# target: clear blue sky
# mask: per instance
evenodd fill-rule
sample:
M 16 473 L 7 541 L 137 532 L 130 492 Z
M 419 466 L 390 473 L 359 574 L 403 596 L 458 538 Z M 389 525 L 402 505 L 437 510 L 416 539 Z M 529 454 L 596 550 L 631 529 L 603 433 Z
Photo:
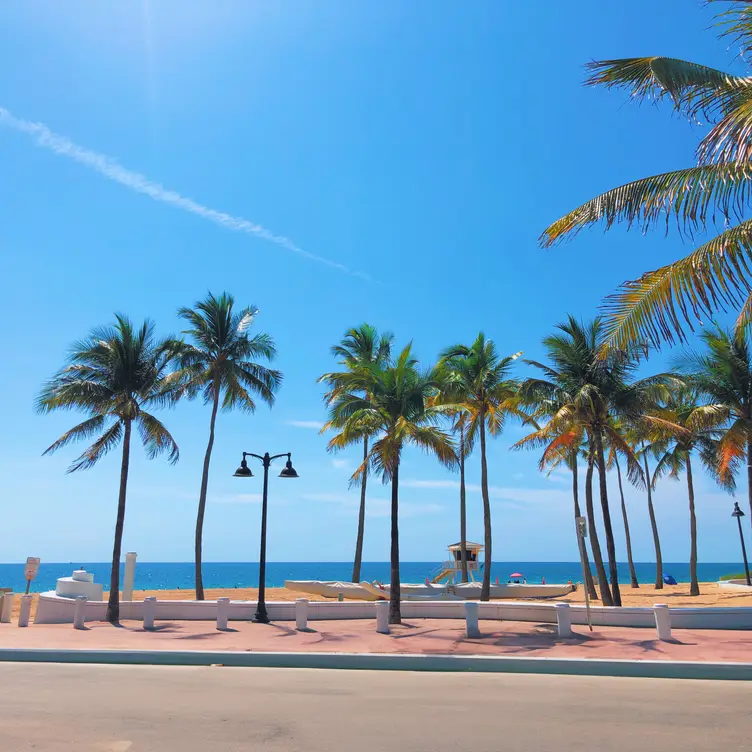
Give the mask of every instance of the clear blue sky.
M 48 561 L 108 560 L 111 550 L 120 457 L 114 453 L 93 470 L 65 476 L 76 447 L 44 459 L 40 454 L 77 416 L 36 416 L 32 401 L 41 383 L 62 364 L 68 345 L 121 310 L 137 320 L 152 316 L 162 333 L 179 332 L 176 308 L 223 289 L 261 310 L 257 325 L 276 337 L 285 382 L 274 410 L 260 409 L 256 416 L 221 415 L 215 447 L 205 532 L 207 560 L 255 560 L 257 555 L 261 481 L 232 479 L 241 451 L 292 451 L 300 480 L 271 480 L 269 557 L 274 560 L 348 560 L 354 546 L 357 494 L 346 489 L 355 454 L 331 457 L 314 426 L 325 418 L 317 376 L 333 366 L 328 349 L 348 328 L 365 321 L 393 332 L 428 364 L 443 347 L 485 331 L 504 352 L 540 357 L 540 341 L 567 312 L 587 318 L 618 284 L 685 251 L 676 234 L 590 231 L 552 252 L 538 249 L 537 237 L 550 221 L 594 194 L 633 178 L 689 165 L 698 131 L 663 108 L 629 106 L 623 94 L 582 88 L 583 62 L 593 59 L 664 53 L 724 68 L 733 57 L 710 31 L 711 10 L 687 0 L 550 3 L 501 1 L 263 2 L 186 3 L 181 0 L 105 3 L 27 1 L 0 5 L 0 105 L 21 120 L 39 122 L 86 150 L 102 154 L 205 207 L 255 222 L 311 253 L 371 277 L 354 276 L 255 236 L 142 195 L 68 156 L 56 154 L 16 128 L 0 126 L 0 236 L 3 337 L 0 450 L 0 561 L 39 555 Z M 190 560 L 196 503 L 209 414 L 196 402 L 162 416 L 181 446 L 177 467 L 133 453 L 124 546 L 150 561 Z M 522 432 L 514 426 L 489 448 L 496 560 L 574 560 L 569 478 L 541 478 L 535 457 L 507 451 Z M 449 475 L 430 459 L 408 452 L 403 469 L 401 544 L 405 560 L 438 560 L 458 537 L 457 492 Z M 730 499 L 703 478 L 698 491 L 701 560 L 736 558 Z M 685 560 L 689 551 L 684 486 L 666 481 L 655 497 L 667 560 Z M 375 480 L 372 486 L 364 557 L 388 559 L 387 490 Z M 628 490 L 636 559 L 650 560 L 651 547 L 644 495 Z M 471 488 L 469 538 L 482 536 L 480 495 Z M 477 456 L 470 461 L 470 482 L 477 483 Z

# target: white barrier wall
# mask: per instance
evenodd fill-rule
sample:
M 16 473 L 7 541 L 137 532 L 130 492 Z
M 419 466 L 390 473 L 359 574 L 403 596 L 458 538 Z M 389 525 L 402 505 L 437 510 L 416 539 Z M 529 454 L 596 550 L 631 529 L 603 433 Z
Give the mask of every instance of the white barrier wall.
M 671 608 L 672 627 L 676 629 L 752 629 L 752 608 Z M 478 615 L 480 620 L 503 620 L 557 624 L 554 603 L 491 602 L 478 604 Z M 308 621 L 336 619 L 376 619 L 375 602 L 360 601 L 326 602 L 310 601 L 308 608 Z M 653 607 L 641 608 L 592 606 L 591 611 L 592 623 L 598 626 L 655 627 Z M 217 603 L 213 601 L 165 601 L 156 602 L 156 621 L 191 620 L 217 620 Z M 465 619 L 465 601 L 403 601 L 402 614 L 404 618 Z M 61 598 L 51 591 L 40 595 L 35 623 L 74 623 L 75 599 Z M 266 602 L 271 621 L 295 621 L 295 602 Z M 251 621 L 256 611 L 256 601 L 231 601 L 229 605 L 229 620 Z M 120 615 L 122 620 L 142 620 L 143 601 L 120 602 Z M 89 601 L 86 605 L 86 621 L 104 621 L 106 612 L 106 601 Z M 585 606 L 572 605 L 570 609 L 572 624 L 587 624 Z

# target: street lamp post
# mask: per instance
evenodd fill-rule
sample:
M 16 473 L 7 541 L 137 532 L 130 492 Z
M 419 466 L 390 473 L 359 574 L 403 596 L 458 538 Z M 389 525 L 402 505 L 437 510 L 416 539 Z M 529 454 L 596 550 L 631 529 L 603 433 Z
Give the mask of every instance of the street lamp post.
M 253 457 L 261 461 L 264 469 L 260 546 L 259 569 L 259 588 L 257 608 L 253 622 L 268 624 L 269 620 L 265 600 L 266 539 L 267 520 L 268 482 L 269 469 L 273 461 L 283 457 L 287 458 L 285 467 L 280 473 L 279 478 L 297 478 L 298 475 L 292 465 L 290 452 L 271 456 L 267 451 L 263 456 L 249 452 L 244 452 L 240 467 L 234 472 L 234 477 L 254 477 L 248 465 L 246 457 Z
M 741 519 L 744 515 L 744 512 L 739 507 L 738 502 L 734 502 L 734 509 L 731 516 L 737 519 L 743 557 L 745 569 L 746 583 L 748 586 L 752 585 L 746 551 L 742 528 Z

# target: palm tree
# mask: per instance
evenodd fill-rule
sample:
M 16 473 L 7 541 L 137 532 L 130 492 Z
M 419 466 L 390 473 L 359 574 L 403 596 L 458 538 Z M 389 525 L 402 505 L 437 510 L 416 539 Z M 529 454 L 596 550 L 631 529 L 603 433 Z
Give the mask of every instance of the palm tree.
M 255 395 L 272 407 L 274 396 L 282 381 L 281 373 L 261 365 L 258 360 L 272 360 L 276 354 L 274 342 L 268 334 L 260 333 L 250 336 L 249 331 L 258 312 L 254 305 L 234 312 L 234 297 L 224 292 L 219 298 L 209 293 L 203 300 L 196 302 L 194 308 L 179 308 L 178 315 L 187 322 L 190 328 L 183 332 L 191 341 L 180 348 L 181 378 L 190 397 L 201 393 L 205 404 L 211 405 L 209 436 L 203 464 L 195 536 L 195 587 L 197 600 L 204 600 L 204 590 L 202 576 L 202 539 L 211 459 L 215 436 L 215 425 L 220 402 L 223 410 L 239 409 L 252 414 L 256 409 Z
M 457 437 L 458 450 L 460 517 L 460 540 L 461 582 L 468 583 L 467 536 L 466 485 L 466 460 L 472 452 L 474 436 L 467 434 L 470 423 L 470 412 L 462 405 L 467 403 L 471 395 L 467 392 L 466 387 L 460 376 L 446 364 L 439 367 L 441 386 L 432 400 L 433 404 L 446 405 L 445 412 L 452 422 L 452 434 Z
M 711 401 L 718 416 L 725 423 L 725 429 L 720 439 L 720 473 L 727 473 L 731 463 L 746 459 L 750 516 L 752 522 L 752 356 L 746 331 L 734 334 L 717 326 L 700 334 L 705 347 L 703 353 L 691 352 L 676 363 L 680 370 L 687 374 L 691 382 L 700 393 Z
M 375 327 L 364 323 L 358 327 L 348 330 L 339 345 L 333 346 L 331 350 L 333 356 L 339 358 L 339 364 L 345 367 L 344 371 L 324 374 L 318 381 L 327 384 L 331 389 L 325 396 L 326 401 L 331 405 L 341 391 L 348 391 L 348 383 L 353 373 L 365 366 L 386 364 L 389 360 L 394 337 L 391 333 L 385 333 L 379 336 Z M 352 582 L 360 582 L 363 550 L 366 503 L 366 490 L 368 473 L 366 468 L 357 481 L 360 486 L 360 500 L 357 535 L 352 575 Z M 367 459 L 369 451 L 369 436 L 363 436 L 363 462 Z M 322 431 L 336 426 L 327 424 Z
M 633 351 L 612 349 L 604 354 L 605 330 L 599 318 L 585 326 L 569 315 L 567 322 L 558 325 L 559 333 L 546 337 L 543 343 L 552 366 L 529 360 L 547 378 L 527 380 L 523 393 L 538 400 L 547 399 L 560 406 L 546 426 L 550 436 L 563 435 L 570 430 L 583 431 L 588 443 L 588 462 L 585 487 L 590 535 L 602 599 L 605 605 L 621 605 L 615 546 L 608 499 L 606 447 L 625 458 L 629 480 L 638 485 L 644 482 L 643 472 L 630 445 L 614 427 L 614 422 L 620 419 L 625 425 L 638 424 L 661 425 L 666 419 L 652 413 L 659 395 L 664 397 L 672 376 L 664 374 L 640 380 L 633 380 L 637 360 Z M 607 582 L 596 529 L 592 499 L 593 470 L 598 467 L 600 497 L 611 583 Z
M 721 486 L 730 491 L 735 489 L 734 475 L 739 463 L 738 458 L 727 461 L 722 456 L 720 440 L 724 430 L 718 427 L 723 424 L 724 418 L 716 409 L 715 405 L 698 405 L 698 393 L 694 387 L 688 386 L 676 390 L 668 406 L 675 427 L 673 440 L 663 440 L 663 453 L 656 467 L 653 482 L 665 474 L 677 480 L 683 469 L 686 475 L 690 523 L 690 595 L 695 596 L 700 594 L 697 572 L 697 531 L 693 474 L 691 456 L 697 450 L 705 467 Z
M 625 533 L 625 540 L 630 576 L 630 584 L 632 588 L 639 588 L 639 584 L 636 573 L 633 559 L 631 539 L 627 510 L 623 488 L 621 469 L 618 458 L 618 453 L 613 451 L 613 463 L 616 468 L 622 515 Z
M 57 410 L 81 410 L 90 416 L 65 433 L 43 453 L 50 454 L 79 439 L 97 438 L 71 465 L 68 473 L 90 468 L 122 441 L 121 472 L 108 604 L 106 618 L 112 623 L 119 622 L 119 572 L 124 524 L 132 431 L 135 427 L 150 459 L 166 451 L 172 465 L 179 459 L 178 446 L 166 428 L 148 409 L 170 404 L 179 396 L 173 375 L 168 370 L 175 348 L 174 340 L 156 340 L 153 323 L 147 321 L 136 330 L 126 316 L 117 313 L 115 325 L 94 329 L 87 338 L 75 344 L 68 358 L 68 364 L 43 386 L 36 403 L 38 411 L 45 413 Z
M 667 57 L 643 57 L 590 62 L 587 84 L 627 90 L 632 101 L 670 100 L 674 109 L 694 122 L 706 122 L 710 127 L 697 150 L 697 164 L 689 168 L 632 181 L 588 201 L 548 227 L 541 236 L 542 245 L 549 246 L 589 225 L 602 222 L 607 229 L 619 222 L 638 226 L 643 232 L 659 224 L 675 221 L 680 231 L 691 239 L 696 232 L 711 230 L 717 216 L 724 219 L 724 230 L 682 258 L 625 284 L 605 303 L 606 346 L 623 347 L 634 344 L 685 341 L 687 328 L 726 305 L 743 305 L 736 328 L 744 330 L 752 323 L 752 305 L 750 263 L 752 256 L 752 219 L 743 218 L 752 198 L 752 77 L 734 75 L 691 62 Z M 752 49 L 752 6 L 747 2 L 735 2 L 721 16 L 722 36 L 730 36 L 746 51 Z M 739 60 L 749 60 L 744 53 Z
M 441 355 L 440 368 L 451 375 L 458 391 L 466 396 L 459 404 L 470 416 L 466 435 L 467 441 L 474 441 L 477 435 L 479 439 L 481 462 L 481 490 L 484 514 L 484 548 L 485 562 L 480 599 L 484 601 L 489 600 L 492 559 L 492 534 L 486 446 L 486 430 L 492 437 L 501 434 L 507 416 L 514 416 L 526 423 L 531 419 L 519 408 L 519 383 L 509 376 L 510 366 L 521 353 L 502 358 L 498 354 L 493 342 L 480 333 L 471 346 L 455 345 L 446 349 Z
M 384 483 L 391 482 L 390 623 L 401 623 L 399 549 L 399 470 L 404 446 L 411 444 L 436 455 L 443 464 L 451 466 L 457 461 L 451 437 L 435 425 L 443 409 L 430 404 L 430 399 L 440 384 L 436 368 L 421 372 L 408 344 L 394 362 L 367 364 L 352 373 L 347 390 L 340 390 L 330 405 L 329 423 L 340 428 L 340 432 L 330 440 L 329 447 L 334 450 L 361 443 L 366 436 L 374 439 L 364 460 L 354 474 L 357 479 L 370 469 L 381 474 Z

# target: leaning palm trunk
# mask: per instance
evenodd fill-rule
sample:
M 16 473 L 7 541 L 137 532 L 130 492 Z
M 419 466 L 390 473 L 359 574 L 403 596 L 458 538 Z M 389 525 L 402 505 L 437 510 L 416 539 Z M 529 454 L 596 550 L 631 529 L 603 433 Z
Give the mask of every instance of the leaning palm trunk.
M 639 588 L 639 583 L 637 578 L 633 560 L 630 531 L 629 526 L 628 517 L 623 488 L 618 457 L 614 454 L 615 463 L 617 472 L 618 486 L 620 494 L 621 508 L 625 532 L 626 545 L 631 588 Z
M 488 486 L 488 480 L 486 454 L 485 419 L 485 411 L 482 407 L 479 421 L 481 464 L 481 488 L 483 503 L 485 560 L 480 601 L 490 601 L 491 568 L 492 560 L 492 540 L 491 513 Z
M 106 616 L 108 622 L 115 624 L 119 622 L 119 586 L 120 564 L 125 513 L 128 475 L 131 431 L 131 419 L 126 417 L 124 433 L 119 497 L 112 560 L 110 590 Z
M 747 465 L 748 487 L 748 501 L 750 509 L 750 522 L 752 525 L 752 435 L 748 438 L 747 445 Z
M 691 541 L 690 548 L 690 596 L 696 596 L 700 595 L 699 585 L 697 575 L 697 531 L 693 482 L 690 456 L 687 456 L 686 470 L 690 519 L 690 537 Z
M 195 591 L 197 600 L 204 600 L 204 591 L 202 575 L 202 537 L 208 487 L 209 470 L 215 435 L 215 426 L 220 394 L 219 384 L 215 383 L 214 390 L 214 399 L 210 422 L 210 433 L 204 460 L 195 534 Z
M 588 459 L 588 466 L 586 476 L 586 507 L 588 519 L 588 524 L 591 543 L 598 581 L 599 589 L 603 605 L 610 606 L 614 605 L 603 560 L 597 533 L 595 518 L 593 499 L 593 483 L 594 461 L 593 450 L 590 449 Z
M 362 556 L 364 540 L 365 511 L 366 503 L 367 470 L 364 469 L 361 478 L 361 488 L 357 535 L 352 576 L 352 582 L 356 583 L 360 582 L 361 576 Z M 365 437 L 363 443 L 363 462 L 365 467 L 368 459 L 368 438 Z
M 466 527 L 466 496 L 465 473 L 465 434 L 464 425 L 460 425 L 460 432 L 459 462 L 460 478 L 460 542 L 461 564 L 461 580 L 464 584 L 468 582 L 468 575 Z
M 597 595 L 594 584 L 588 555 L 584 537 L 577 532 L 577 521 L 575 527 L 577 534 L 578 546 L 581 560 L 584 566 L 584 572 L 585 584 L 589 597 L 595 599 Z M 573 485 L 574 512 L 575 520 L 581 517 L 581 512 L 579 504 L 578 483 L 578 472 L 575 455 L 572 467 Z
M 646 455 L 643 454 L 643 459 L 646 475 L 648 508 L 652 532 L 656 559 L 656 571 L 655 590 L 661 590 L 664 586 L 662 568 L 662 555 L 660 541 L 652 498 L 652 488 L 650 472 Z
M 401 624 L 401 619 L 399 541 L 399 508 L 398 499 L 399 465 L 393 469 L 391 485 L 391 540 L 390 563 L 390 591 L 389 624 Z
M 597 428 L 593 433 L 595 442 L 596 458 L 598 463 L 600 496 L 609 565 L 611 590 L 613 605 L 622 606 L 618 578 L 618 573 L 615 548 L 615 544 L 608 500 L 606 470 L 601 429 Z

